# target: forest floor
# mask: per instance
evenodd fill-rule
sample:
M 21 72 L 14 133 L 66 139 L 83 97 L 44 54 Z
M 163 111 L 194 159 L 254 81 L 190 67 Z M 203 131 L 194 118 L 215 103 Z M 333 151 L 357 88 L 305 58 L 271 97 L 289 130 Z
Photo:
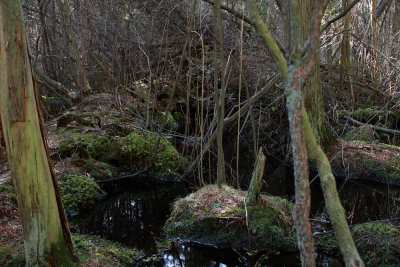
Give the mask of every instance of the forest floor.
M 87 174 L 84 167 L 88 151 L 84 149 L 78 159 L 72 157 L 62 158 L 58 150 L 60 141 L 73 134 L 82 135 L 95 133 L 101 136 L 110 136 L 118 141 L 123 135 L 133 131 L 136 127 L 132 120 L 126 120 L 124 116 L 135 104 L 136 100 L 128 97 L 118 98 L 118 105 L 110 104 L 115 102 L 114 96 L 109 94 L 101 94 L 92 96 L 69 111 L 47 122 L 46 127 L 48 134 L 48 145 L 53 164 L 54 171 L 59 178 L 63 178 L 71 172 L 82 174 Z M 400 148 L 395 146 L 380 144 L 372 140 L 359 140 L 354 138 L 350 140 L 340 139 L 337 143 L 329 148 L 327 153 L 331 160 L 333 169 L 336 175 L 345 176 L 357 180 L 372 180 L 376 182 L 390 183 L 396 185 L 400 185 Z M 0 147 L 0 265 L 23 262 L 23 244 L 22 229 L 19 218 L 15 192 L 12 186 L 11 173 L 8 166 L 6 154 L 4 147 Z M 143 255 L 136 251 L 127 249 L 117 244 L 112 244 L 95 237 L 86 237 L 73 235 L 73 239 L 77 248 L 77 253 L 81 260 L 83 266 L 112 266 L 118 266 L 122 265 L 130 260 L 143 259 Z M 206 210 L 204 202 L 199 210 Z M 198 198 L 210 201 L 212 197 L 203 198 Z M 83 244 L 95 244 L 92 246 L 87 246 Z M 396 239 L 400 235 L 396 231 Z M 119 251 L 116 255 L 115 251 Z

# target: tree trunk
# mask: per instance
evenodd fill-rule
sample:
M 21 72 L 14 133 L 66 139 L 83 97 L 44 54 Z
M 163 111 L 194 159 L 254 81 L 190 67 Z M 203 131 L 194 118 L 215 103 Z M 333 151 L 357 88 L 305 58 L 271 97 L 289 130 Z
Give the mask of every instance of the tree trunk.
M 67 0 L 57 0 L 58 9 L 60 14 L 63 25 L 63 35 L 66 43 L 71 45 L 72 61 L 70 64 L 71 72 L 73 76 L 76 86 L 80 89 L 81 93 L 81 97 L 91 92 L 91 88 L 87 78 L 87 74 L 83 63 L 80 57 L 79 49 L 75 34 L 72 23 L 71 11 Z
M 1 118 L 2 126 L 9 163 L 17 196 L 19 211 L 22 222 L 25 251 L 26 266 L 75 266 L 72 261 L 73 253 L 70 241 L 69 231 L 66 227 L 65 215 L 59 198 L 57 199 L 58 188 L 52 177 L 47 155 L 41 132 L 29 58 L 24 24 L 22 18 L 22 12 L 19 1 L 0 1 L 0 65 L 0 84 Z
M 277 44 L 271 35 L 268 28 L 261 19 L 254 0 L 249 0 L 250 11 L 255 22 L 256 29 L 261 36 L 273 58 L 275 58 L 280 67 L 281 76 L 286 84 L 287 104 L 295 174 L 296 196 L 296 204 L 294 214 L 299 245 L 303 266 L 312 266 L 316 264 L 313 258 L 313 248 L 309 245 L 312 241 L 308 219 L 309 207 L 308 170 L 307 154 L 305 154 L 305 143 L 312 142 L 320 148 L 315 138 L 306 110 L 301 104 L 302 103 L 301 86 L 311 72 L 315 62 L 318 62 L 318 53 L 321 13 L 316 13 L 311 16 L 311 27 L 312 31 L 310 36 L 311 44 L 311 51 L 315 51 L 307 65 L 301 69 L 301 56 L 302 46 L 300 45 L 301 33 L 298 25 L 301 25 L 301 19 L 299 2 L 295 0 L 291 0 L 288 5 L 291 9 L 290 25 L 291 31 L 291 46 L 290 54 L 291 56 L 289 68 L 283 53 L 277 48 Z M 341 242 L 352 239 L 350 232 L 342 229 L 338 229 L 343 238 L 338 240 L 342 251 L 351 252 L 343 254 L 344 260 L 347 266 L 363 266 L 363 262 L 359 257 L 355 247 L 349 242 Z M 328 210 L 332 221 L 341 221 L 340 217 L 345 218 L 344 211 L 339 209 Z M 325 201 L 330 201 L 331 196 L 337 195 L 337 191 L 335 186 L 324 186 Z M 329 161 L 322 161 L 330 169 L 322 168 L 318 169 L 320 176 L 332 175 L 330 168 Z M 348 227 L 347 222 L 345 221 L 338 227 Z M 321 148 L 319 157 L 326 157 Z M 315 0 L 314 4 L 322 4 Z M 308 130 L 305 135 L 304 126 Z M 314 159 L 314 155 L 309 155 Z
M 305 135 L 307 144 L 307 148 L 310 158 L 317 166 L 323 192 L 327 209 L 331 219 L 332 225 L 335 231 L 336 235 L 346 266 L 364 266 L 364 264 L 360 257 L 353 240 L 345 217 L 345 213 L 340 201 L 339 196 L 337 192 L 335 179 L 333 175 L 329 161 L 325 154 L 314 138 L 310 123 L 309 122 L 305 110 L 303 109 L 304 114 L 305 112 L 304 121 Z
M 255 165 L 253 170 L 252 177 L 248 191 L 248 195 L 246 199 L 246 204 L 249 206 L 257 205 L 259 200 L 262 183 L 262 178 L 263 176 L 266 159 L 262 151 L 262 147 L 260 147 L 256 161 Z
M 303 125 L 303 119 L 302 108 L 303 104 L 302 93 L 302 78 L 299 72 L 302 68 L 303 62 L 301 53 L 304 41 L 304 13 L 304 9 L 301 5 L 306 3 L 293 0 L 289 3 L 290 13 L 290 52 L 291 56 L 288 68 L 288 80 L 286 84 L 286 92 L 287 100 L 286 104 L 288 116 L 294 167 L 295 187 L 295 205 L 293 213 L 297 236 L 297 241 L 300 251 L 302 266 L 316 266 L 314 254 L 313 241 L 309 219 L 311 196 L 311 191 L 309 185 L 309 177 L 308 160 Z M 309 32 L 309 25 L 306 30 Z M 302 28 L 297 26 L 302 24 Z
M 380 69 L 379 62 L 379 54 L 377 50 L 379 49 L 378 38 L 378 33 L 377 12 L 377 0 L 372 0 L 372 17 L 371 21 L 372 25 L 372 37 L 373 45 L 375 49 L 373 49 L 374 63 L 373 76 L 374 82 L 373 80 L 374 88 L 378 89 L 380 85 L 380 72 L 379 67 Z
M 325 114 L 323 97 L 322 92 L 322 87 L 320 71 L 320 64 L 319 57 L 316 56 L 313 69 L 309 78 L 305 85 L 303 90 L 304 94 L 303 93 L 304 104 L 309 115 L 310 122 L 312 126 L 316 139 L 319 144 L 323 144 L 327 135 L 327 131 L 325 118 L 324 114 Z M 310 35 L 311 23 L 313 0 L 301 0 L 299 5 L 301 17 L 300 25 L 301 25 L 301 40 L 302 46 L 306 42 Z M 312 54 L 315 51 L 311 51 Z
M 347 76 L 349 81 L 351 97 L 352 109 L 354 109 L 355 105 L 355 99 L 353 86 L 352 81 L 351 57 L 350 34 L 351 10 L 350 10 L 344 18 L 344 29 L 343 38 L 341 44 L 341 61 L 340 78 L 339 97 L 343 96 L 344 92 L 345 76 Z M 343 10 L 349 4 L 349 0 L 342 0 Z
M 226 183 L 223 143 L 224 116 L 225 96 L 225 63 L 223 49 L 223 42 L 221 12 L 220 8 L 221 4 L 221 0 L 216 0 L 214 10 L 214 32 L 216 39 L 214 43 L 214 66 L 215 70 L 214 77 L 214 86 L 216 98 L 217 120 L 217 140 L 218 152 L 217 175 L 217 184 L 219 188 Z M 221 80 L 220 87 L 219 84 L 219 77 Z M 221 74 L 220 76 L 218 70 L 220 70 Z M 221 89 L 219 94 L 219 86 Z

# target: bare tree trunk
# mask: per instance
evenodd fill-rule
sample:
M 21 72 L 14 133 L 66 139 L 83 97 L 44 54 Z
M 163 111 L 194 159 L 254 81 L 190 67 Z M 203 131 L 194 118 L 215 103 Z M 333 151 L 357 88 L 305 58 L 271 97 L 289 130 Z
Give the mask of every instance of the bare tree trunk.
M 307 80 L 303 90 L 303 94 L 304 104 L 309 115 L 310 122 L 312 126 L 314 133 L 318 143 L 323 144 L 325 140 L 327 135 L 327 131 L 325 118 L 324 113 L 324 104 L 322 92 L 322 87 L 320 71 L 320 64 L 319 57 L 315 58 L 313 69 L 308 80 Z M 300 0 L 299 4 L 301 19 L 300 23 L 301 27 L 301 41 L 303 45 L 309 39 L 311 27 L 311 23 L 313 0 Z M 315 51 L 311 51 L 312 54 Z
M 26 266 L 74 266 L 72 244 L 67 226 L 64 212 L 58 192 L 58 186 L 52 176 L 45 146 L 43 141 L 33 83 L 21 7 L 19 1 L 0 1 L 0 66 L 0 86 L 1 116 L 2 128 L 6 145 L 8 159 L 17 195 L 18 205 L 23 229 L 25 252 Z
M 377 11 L 377 0 L 372 0 L 372 17 L 371 21 L 372 25 L 372 39 L 374 48 L 373 52 L 375 64 L 374 65 L 375 67 L 373 71 L 373 76 L 374 80 L 373 85 L 374 83 L 374 88 L 378 89 L 380 85 L 380 81 L 381 77 L 380 76 L 379 55 L 378 51 L 379 47 L 378 38 L 378 32 Z
M 63 33 L 65 42 L 71 45 L 71 50 L 73 62 L 70 65 L 71 70 L 76 86 L 80 89 L 81 93 L 81 97 L 86 94 L 91 93 L 91 88 L 87 78 L 85 67 L 81 59 L 79 51 L 79 47 L 76 38 L 72 23 L 71 11 L 67 0 L 57 0 L 58 8 L 62 20 L 63 26 Z
M 54 78 L 56 75 L 55 68 L 51 51 L 49 38 L 48 27 L 46 21 L 46 6 L 47 4 L 42 0 L 38 0 L 39 12 L 39 17 L 41 25 L 42 31 L 42 37 L 41 41 L 42 45 L 42 58 L 43 64 L 42 62 L 44 72 L 49 76 Z
M 345 76 L 347 76 L 349 81 L 351 97 L 351 101 L 352 109 L 354 109 L 355 105 L 355 98 L 353 85 L 352 80 L 351 52 L 350 39 L 350 30 L 351 14 L 350 10 L 344 18 L 344 29 L 343 38 L 341 44 L 341 63 L 340 76 L 339 97 L 343 96 L 344 92 Z M 342 5 L 344 9 L 347 5 L 348 7 L 349 1 L 347 0 L 342 0 Z
M 223 48 L 223 42 L 221 12 L 220 5 L 221 7 L 221 0 L 216 0 L 214 10 L 214 31 L 216 39 L 214 46 L 214 67 L 215 69 L 214 86 L 216 98 L 217 118 L 217 140 L 218 152 L 217 175 L 217 184 L 219 188 L 226 183 L 223 143 L 224 116 L 225 96 L 225 66 Z M 220 76 L 221 80 L 220 87 L 218 82 L 219 78 L 219 73 L 218 68 L 222 74 Z

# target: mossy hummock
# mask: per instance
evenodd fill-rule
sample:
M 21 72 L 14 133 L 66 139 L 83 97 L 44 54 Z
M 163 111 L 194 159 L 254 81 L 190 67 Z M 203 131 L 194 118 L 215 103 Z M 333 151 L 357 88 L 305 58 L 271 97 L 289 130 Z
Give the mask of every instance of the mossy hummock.
M 158 137 L 154 134 L 146 132 L 134 131 L 127 136 L 122 138 L 120 144 L 121 153 L 123 157 L 128 157 L 137 165 L 142 167 L 146 165 L 151 159 L 155 149 Z M 161 176 L 166 175 L 177 175 L 184 165 L 185 160 L 178 152 L 174 146 L 167 140 L 161 138 L 156 154 L 154 169 L 156 173 Z
M 400 232 L 398 227 L 387 222 L 369 222 L 354 226 L 352 230 L 352 234 L 357 248 L 362 258 L 368 266 L 399 266 L 400 262 Z M 327 234 L 316 237 L 318 247 L 328 254 L 338 254 L 339 251 L 337 242 L 335 238 L 334 234 Z
M 248 193 L 224 186 L 220 189 L 214 186 L 207 186 L 175 202 L 173 206 L 173 210 L 170 217 L 166 223 L 166 230 L 169 237 L 178 238 L 226 248 L 253 250 L 296 250 L 295 236 L 292 230 L 293 222 L 290 215 L 292 208 L 292 204 L 282 198 L 262 195 L 258 204 L 253 206 L 247 206 L 244 201 Z
M 93 206 L 100 198 L 102 192 L 100 188 L 93 180 L 86 176 L 70 175 L 65 178 L 65 180 L 59 182 L 60 188 L 60 192 L 62 197 L 62 201 L 65 208 L 76 211 L 87 209 Z

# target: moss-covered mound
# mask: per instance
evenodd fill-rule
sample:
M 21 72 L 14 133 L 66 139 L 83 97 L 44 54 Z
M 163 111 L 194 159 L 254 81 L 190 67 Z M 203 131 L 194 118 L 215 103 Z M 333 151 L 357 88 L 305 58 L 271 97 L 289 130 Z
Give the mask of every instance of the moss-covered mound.
M 81 235 L 73 234 L 72 239 L 75 249 L 75 254 L 81 262 L 82 266 L 137 266 L 139 261 L 142 262 L 144 261 L 144 253 L 130 248 L 125 247 L 117 243 L 106 240 L 96 236 Z M 93 263 L 97 263 L 96 265 L 92 265 Z
M 117 168 L 107 163 L 102 162 L 96 160 L 92 158 L 87 159 L 89 160 L 84 160 L 84 166 L 83 166 L 85 170 L 93 179 L 97 181 L 102 180 L 111 179 L 117 176 Z
M 343 177 L 348 175 L 350 179 L 357 180 L 366 180 L 384 183 L 388 183 L 394 185 L 400 185 L 400 147 L 392 146 L 384 144 L 368 144 L 360 141 L 348 142 L 341 140 L 341 144 L 329 147 L 328 155 L 330 158 L 333 171 L 336 176 L 341 176 Z
M 158 138 L 155 134 L 136 131 L 134 131 L 130 134 L 122 138 L 120 144 L 121 154 L 125 157 L 129 158 L 135 165 L 144 166 L 152 161 L 152 157 Z M 156 154 L 156 158 L 154 168 L 155 172 L 160 175 L 175 175 L 184 167 L 184 158 L 179 154 L 174 146 L 167 140 L 161 138 Z
M 356 225 L 352 230 L 352 235 L 359 253 L 367 266 L 400 266 L 400 230 L 395 226 L 389 223 L 381 222 L 372 222 Z M 328 234 L 317 237 L 317 245 L 324 251 L 331 254 L 339 254 L 339 249 L 338 244 L 333 234 Z
M 59 182 L 61 195 L 63 204 L 65 208 L 76 211 L 87 209 L 91 207 L 99 200 L 101 193 L 101 189 L 93 180 L 86 176 L 72 175 L 68 175 L 65 180 Z
M 246 207 L 244 203 L 247 193 L 225 186 L 220 190 L 215 186 L 207 186 L 175 202 L 173 206 L 173 210 L 170 217 L 166 223 L 166 230 L 169 237 L 177 237 L 185 239 L 213 245 L 220 247 L 226 247 L 238 249 L 257 250 L 265 249 L 272 250 L 292 250 L 296 249 L 294 233 L 292 231 L 292 227 L 293 223 L 290 214 L 292 208 L 289 202 L 278 197 L 262 196 L 260 203 L 256 206 Z
M 113 162 L 118 161 L 119 156 L 118 153 L 118 143 L 110 137 L 105 135 L 87 134 L 73 134 L 61 139 L 58 143 L 57 150 L 62 158 L 69 157 L 76 153 L 81 158 L 93 158 L 105 162 Z

